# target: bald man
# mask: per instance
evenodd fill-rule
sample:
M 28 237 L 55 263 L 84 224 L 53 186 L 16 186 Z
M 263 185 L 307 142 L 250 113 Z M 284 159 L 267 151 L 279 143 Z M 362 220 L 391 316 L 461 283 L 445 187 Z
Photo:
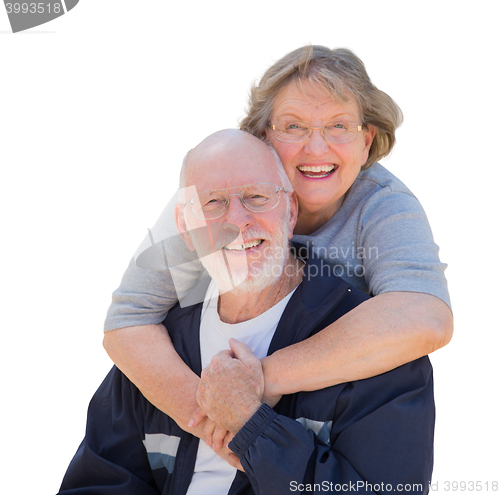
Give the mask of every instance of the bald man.
M 303 392 L 283 397 L 274 409 L 263 402 L 264 381 L 259 359 L 313 335 L 368 298 L 365 294 L 332 275 L 323 276 L 320 259 L 303 260 L 289 246 L 298 211 L 297 200 L 276 154 L 265 143 L 241 131 L 228 130 L 211 135 L 187 155 L 182 171 L 180 200 L 175 212 L 177 226 L 187 249 L 198 254 L 211 279 L 202 302 L 182 308 L 178 305 L 170 311 L 165 323 L 177 353 L 201 379 L 197 399 L 210 420 L 228 430 L 228 446 L 217 454 L 208 445 L 181 429 L 174 420 L 155 408 L 117 368 L 113 368 L 90 403 L 86 435 L 63 480 L 60 493 L 125 493 L 186 495 L 253 494 L 275 494 L 306 491 L 403 491 L 426 494 L 431 477 L 434 415 L 431 367 L 427 356 L 379 376 L 312 392 Z

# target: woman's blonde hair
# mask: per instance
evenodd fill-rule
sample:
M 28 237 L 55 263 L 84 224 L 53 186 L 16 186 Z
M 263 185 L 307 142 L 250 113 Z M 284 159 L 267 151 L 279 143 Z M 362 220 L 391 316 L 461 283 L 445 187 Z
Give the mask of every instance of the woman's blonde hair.
M 253 84 L 251 88 L 247 116 L 240 122 L 240 128 L 264 140 L 270 122 L 274 104 L 279 93 L 292 82 L 296 82 L 300 85 L 302 81 L 306 80 L 324 89 L 335 99 L 345 102 L 353 97 L 361 111 L 362 124 L 375 127 L 376 132 L 367 161 L 362 167 L 366 169 L 382 157 L 388 155 L 395 143 L 395 130 L 403 122 L 403 115 L 397 104 L 385 93 L 372 84 L 363 63 L 352 51 L 342 48 L 332 50 L 323 46 L 311 45 L 294 50 L 279 60 L 266 71 L 258 84 Z

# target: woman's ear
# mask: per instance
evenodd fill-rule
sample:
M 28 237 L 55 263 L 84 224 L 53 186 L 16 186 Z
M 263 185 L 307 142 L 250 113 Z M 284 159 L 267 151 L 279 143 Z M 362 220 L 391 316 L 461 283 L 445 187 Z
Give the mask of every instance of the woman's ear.
M 368 159 L 370 149 L 374 139 L 376 133 L 376 129 L 375 127 L 371 125 L 367 125 L 367 129 L 364 132 L 365 146 L 363 154 L 363 164 L 364 162 L 365 164 Z

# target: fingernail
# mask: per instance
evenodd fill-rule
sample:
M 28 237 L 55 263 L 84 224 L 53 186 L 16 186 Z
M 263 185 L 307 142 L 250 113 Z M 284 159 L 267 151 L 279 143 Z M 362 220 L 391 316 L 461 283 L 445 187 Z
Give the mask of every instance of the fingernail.
M 194 423 L 194 419 L 193 418 L 191 419 L 190 420 L 188 424 L 188 427 L 192 427 Z

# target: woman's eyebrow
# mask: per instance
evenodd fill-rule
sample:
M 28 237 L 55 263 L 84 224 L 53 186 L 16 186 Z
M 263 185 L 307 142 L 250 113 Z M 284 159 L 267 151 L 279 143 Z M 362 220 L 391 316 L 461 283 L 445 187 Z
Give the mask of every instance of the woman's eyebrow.
M 279 114 L 279 118 L 292 118 L 292 119 L 301 121 L 303 120 L 302 118 L 298 116 L 298 114 L 290 112 L 287 112 L 280 115 Z
M 356 119 L 355 115 L 348 112 L 342 112 L 338 114 L 337 114 L 333 117 L 329 118 L 328 121 L 339 120 L 337 119 L 346 118 L 353 120 L 357 120 Z
M 338 120 L 342 120 L 342 118 L 355 121 L 356 117 L 352 114 L 347 112 L 339 112 L 341 113 L 335 114 L 324 121 L 326 123 Z M 306 122 L 307 120 L 295 113 L 291 112 L 286 112 L 278 116 L 279 119 L 290 118 L 302 122 Z

